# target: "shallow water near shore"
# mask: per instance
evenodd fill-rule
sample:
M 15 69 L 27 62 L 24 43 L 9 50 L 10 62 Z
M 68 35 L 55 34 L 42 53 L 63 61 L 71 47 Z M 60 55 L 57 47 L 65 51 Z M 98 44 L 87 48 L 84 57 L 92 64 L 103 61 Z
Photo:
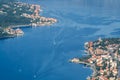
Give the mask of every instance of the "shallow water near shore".
M 120 37 L 119 33 L 120 19 L 120 13 L 119 9 L 120 5 L 119 6 L 120 1 L 118 0 L 102 0 L 98 1 L 94 0 L 89 1 L 85 0 L 49 0 L 35 0 L 37 1 L 31 0 L 27 1 L 21 0 L 24 2 L 32 3 L 36 4 L 40 4 L 43 11 L 40 15 L 50 17 L 57 18 L 59 22 L 51 26 L 31 28 L 22 28 L 25 33 L 25 35 L 21 37 L 12 38 L 8 39 L 4 39 L 0 40 L 0 80 L 86 80 L 86 78 L 92 74 L 92 70 L 90 68 L 86 68 L 82 65 L 79 64 L 69 63 L 68 60 L 74 57 L 79 57 L 84 56 L 84 42 L 89 41 L 95 40 L 99 37 L 105 38 L 110 37 Z

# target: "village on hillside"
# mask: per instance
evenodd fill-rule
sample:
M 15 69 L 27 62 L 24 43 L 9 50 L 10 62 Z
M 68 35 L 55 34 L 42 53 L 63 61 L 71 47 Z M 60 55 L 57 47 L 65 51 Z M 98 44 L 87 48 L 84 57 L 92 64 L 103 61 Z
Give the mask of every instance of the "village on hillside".
M 49 18 L 49 17 L 47 18 L 40 15 L 40 13 L 42 10 L 40 6 L 41 5 L 31 4 L 19 2 L 8 2 L 6 3 L 0 3 L 0 18 L 1 16 L 0 23 L 0 38 L 7 37 L 11 37 L 12 35 L 12 37 L 17 35 L 18 37 L 18 33 L 20 35 L 24 33 L 20 28 L 16 29 L 13 29 L 13 28 L 26 26 L 30 27 L 31 25 L 31 27 L 44 26 L 49 26 L 57 22 L 57 19 L 53 18 Z
M 120 38 L 109 38 L 103 39 L 99 38 L 97 41 L 91 42 L 93 41 L 87 42 L 85 43 L 85 47 L 86 51 L 85 52 L 89 55 L 86 57 L 78 58 L 74 58 L 69 61 L 72 62 L 76 63 L 89 65 L 93 70 L 93 74 L 89 77 L 88 76 L 87 80 L 120 80 L 120 74 L 119 76 L 120 72 Z

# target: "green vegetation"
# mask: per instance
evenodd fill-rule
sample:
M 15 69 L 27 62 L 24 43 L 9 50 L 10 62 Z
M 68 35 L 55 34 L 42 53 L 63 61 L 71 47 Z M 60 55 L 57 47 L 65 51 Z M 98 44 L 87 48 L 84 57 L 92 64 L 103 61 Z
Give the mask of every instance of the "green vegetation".
M 0 38 L 3 38 L 4 35 L 4 38 L 10 37 L 14 37 L 14 35 L 11 35 L 3 31 L 5 30 L 2 28 L 0 28 Z
M 29 24 L 31 20 L 30 18 L 27 18 L 21 15 L 24 13 L 29 14 L 32 14 L 33 11 L 28 10 L 30 9 L 30 5 L 25 4 L 25 5 L 20 4 L 22 3 L 8 2 L 10 3 L 6 2 L 8 3 L 0 3 L 0 19 L 1 17 L 0 22 L 0 26 L 3 27 L 7 27 L 13 25 L 14 25 Z
M 91 57 L 91 55 L 86 55 L 88 56 L 85 56 L 81 58 L 79 58 L 79 60 L 84 62 L 85 61 Z
M 30 7 L 31 5 L 23 3 L 17 2 L 17 0 L 0 0 L 0 38 L 7 37 L 12 37 L 15 35 L 8 34 L 8 33 L 4 31 L 4 27 L 5 28 L 18 25 L 26 25 L 30 24 L 31 20 L 31 18 L 28 18 L 24 16 L 21 16 L 24 14 L 22 13 L 31 14 L 35 11 L 34 10 L 30 10 Z
M 13 37 L 14 35 L 14 29 L 12 34 L 12 32 L 13 31 L 9 31 L 9 28 L 13 28 L 14 26 L 23 25 L 39 26 L 40 24 L 40 26 L 43 25 L 50 25 L 56 22 L 57 21 L 56 19 L 43 17 L 39 15 L 40 10 L 40 6 L 38 5 L 30 4 L 19 2 L 16 0 L 6 0 L 4 1 L 0 0 L 0 25 L 1 29 L 0 33 L 0 37 L 7 37 L 5 36 L 11 37 L 11 35 L 10 35 L 11 33 Z

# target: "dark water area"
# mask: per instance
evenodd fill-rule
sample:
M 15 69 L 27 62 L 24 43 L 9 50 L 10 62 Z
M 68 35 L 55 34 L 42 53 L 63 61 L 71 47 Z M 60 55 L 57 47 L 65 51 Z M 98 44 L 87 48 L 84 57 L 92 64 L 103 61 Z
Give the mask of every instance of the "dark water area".
M 51 26 L 40 27 L 34 28 L 23 28 L 25 35 L 21 37 L 12 38 L 8 39 L 4 39 L 0 40 L 0 80 L 86 80 L 86 78 L 92 74 L 92 70 L 90 68 L 86 68 L 82 65 L 79 64 L 69 63 L 68 60 L 74 57 L 79 57 L 84 56 L 84 42 L 89 41 L 95 40 L 99 37 L 105 38 L 110 37 L 120 37 L 120 14 L 119 6 L 120 1 L 118 0 L 89 0 L 91 1 L 85 0 L 25 0 L 21 0 L 21 1 L 33 4 L 39 4 L 43 10 L 41 13 L 42 16 L 57 18 L 59 22 Z

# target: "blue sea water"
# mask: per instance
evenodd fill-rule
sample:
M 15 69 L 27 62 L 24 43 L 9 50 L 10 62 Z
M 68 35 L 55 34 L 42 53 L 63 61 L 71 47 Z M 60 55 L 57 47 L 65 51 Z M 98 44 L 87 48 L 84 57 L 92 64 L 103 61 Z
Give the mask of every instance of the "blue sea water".
M 34 28 L 23 28 L 25 35 L 21 37 L 19 37 L 7 39 L 0 40 L 0 80 L 86 80 L 86 78 L 92 74 L 92 70 L 90 68 L 86 68 L 82 65 L 79 64 L 69 63 L 68 60 L 74 57 L 79 57 L 84 56 L 84 42 L 88 41 L 95 40 L 99 37 L 105 38 L 110 37 L 120 37 L 120 9 L 119 11 L 120 5 L 120 0 L 21 0 L 21 1 L 33 4 L 39 4 L 43 10 L 41 13 L 42 16 L 57 18 L 59 22 L 51 26 L 40 27 Z

